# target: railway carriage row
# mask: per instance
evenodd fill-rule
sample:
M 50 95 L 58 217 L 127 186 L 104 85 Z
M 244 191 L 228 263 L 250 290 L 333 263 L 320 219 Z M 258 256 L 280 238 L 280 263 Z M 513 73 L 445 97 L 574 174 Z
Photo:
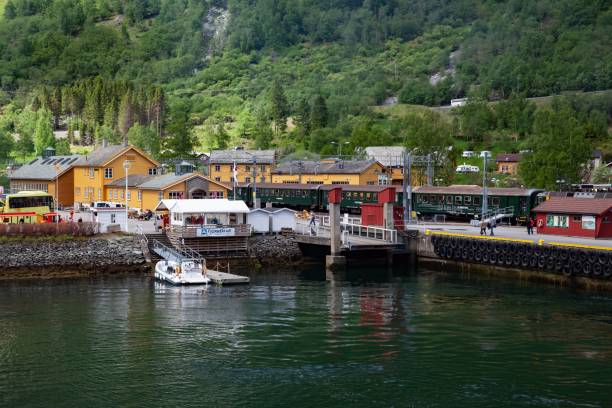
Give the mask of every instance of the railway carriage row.
M 327 207 L 327 193 L 331 188 L 342 187 L 342 212 L 359 213 L 361 204 L 377 203 L 379 193 L 389 188 L 395 188 L 395 203 L 399 206 L 403 206 L 403 191 L 401 186 L 342 185 L 262 183 L 241 183 L 236 186 L 236 199 L 243 200 L 252 206 L 254 189 L 262 205 L 282 206 L 298 209 L 311 209 L 324 211 Z M 423 216 L 444 215 L 449 218 L 470 219 L 482 212 L 482 187 L 468 185 L 443 187 L 422 186 L 413 188 L 413 201 L 412 210 Z M 539 189 L 499 188 L 489 188 L 488 193 L 488 210 L 507 209 L 513 223 L 524 223 L 533 208 L 543 201 L 551 194 Z

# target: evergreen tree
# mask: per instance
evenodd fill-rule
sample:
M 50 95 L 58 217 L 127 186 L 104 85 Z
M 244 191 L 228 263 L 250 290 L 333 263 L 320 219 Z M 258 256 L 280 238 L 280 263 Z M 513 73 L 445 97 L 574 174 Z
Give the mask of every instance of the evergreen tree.
M 104 120 L 104 125 L 109 128 L 113 130 L 118 130 L 118 114 L 117 116 L 118 110 L 117 103 L 115 98 L 111 98 L 110 102 L 107 105 L 105 109 Z
M 297 126 L 303 135 L 308 134 L 310 127 L 310 106 L 305 98 L 299 102 L 294 119 Z
M 328 112 L 326 102 L 322 95 L 318 95 L 314 100 L 312 106 L 310 116 L 310 126 L 312 130 L 323 128 L 327 126 L 328 122 Z
M 174 152 L 174 156 L 179 157 L 183 157 L 191 155 L 196 141 L 192 131 L 193 126 L 190 119 L 190 107 L 188 103 L 182 100 L 178 100 L 171 108 L 167 128 L 169 135 L 167 142 L 170 149 Z
M 272 85 L 270 96 L 271 115 L 276 133 L 285 131 L 287 126 L 287 120 L 289 113 L 289 106 L 281 83 L 277 80 L 275 80 Z
M 134 111 L 132 97 L 132 93 L 129 89 L 124 95 L 121 100 L 119 107 L 118 128 L 119 132 L 124 136 L 127 136 L 128 131 L 132 126 L 134 122 Z
M 38 110 L 38 116 L 35 129 L 34 136 L 34 142 L 35 150 L 37 155 L 42 155 L 45 148 L 50 147 L 55 147 L 55 139 L 53 131 L 52 122 L 52 116 L 49 110 L 45 109 Z
M 69 141 L 66 139 L 57 140 L 55 147 L 56 149 L 56 154 L 59 155 L 66 156 L 64 155 L 69 155 L 71 154 Z

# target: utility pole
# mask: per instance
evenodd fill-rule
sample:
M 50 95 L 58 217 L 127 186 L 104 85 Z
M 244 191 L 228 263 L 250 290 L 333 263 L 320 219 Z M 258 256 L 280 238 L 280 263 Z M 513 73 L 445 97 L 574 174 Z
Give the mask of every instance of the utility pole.
M 403 178 L 403 186 L 404 184 L 403 193 L 404 220 L 411 224 L 412 218 L 412 189 L 411 166 L 411 158 L 410 153 L 405 152 L 403 156 L 403 163 L 404 167 Z
M 428 154 L 427 157 L 427 184 L 428 186 L 432 186 L 433 184 L 433 168 L 431 158 L 431 154 Z
M 487 174 L 487 161 L 488 155 L 486 154 L 484 155 L 483 178 L 483 191 L 482 208 L 481 221 L 483 221 L 485 217 L 485 215 L 488 211 L 488 204 L 487 199 L 488 195 Z

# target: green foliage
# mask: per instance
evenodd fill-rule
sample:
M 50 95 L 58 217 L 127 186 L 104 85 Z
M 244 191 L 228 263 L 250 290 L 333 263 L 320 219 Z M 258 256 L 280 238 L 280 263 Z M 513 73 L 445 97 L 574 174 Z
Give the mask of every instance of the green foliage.
M 69 141 L 66 139 L 57 140 L 55 147 L 56 149 L 56 155 L 69 155 L 71 154 Z
M 612 183 L 612 168 L 603 165 L 594 170 L 591 181 L 593 183 L 609 184 Z
M 0 160 L 4 160 L 9 157 L 14 147 L 14 142 L 13 138 L 9 132 L 5 130 L 0 129 Z
M 193 132 L 193 126 L 189 118 L 190 107 L 187 103 L 180 101 L 171 106 L 167 128 L 169 135 L 167 142 L 167 146 L 173 155 L 179 157 L 186 157 L 192 154 L 194 146 L 196 142 Z
M 584 163 L 589 159 L 591 150 L 586 142 L 584 129 L 574 116 L 571 107 L 566 103 L 559 101 L 550 108 L 541 109 L 535 115 L 533 131 L 527 143 L 533 153 L 526 154 L 519 167 L 519 173 L 527 185 L 541 188 L 552 189 L 556 188 L 556 180 L 562 180 L 573 183 L 580 181 Z
M 144 126 L 136 123 L 128 132 L 127 136 L 130 143 L 137 147 L 138 147 L 152 155 L 154 157 L 158 157 L 160 153 L 160 139 L 157 135 L 154 129 L 149 126 Z
M 43 151 L 48 147 L 55 147 L 55 139 L 52 126 L 52 119 L 51 112 L 46 109 L 42 109 L 38 111 L 36 125 L 34 133 L 34 146 L 37 155 L 42 155 Z
M 326 101 L 324 97 L 320 95 L 317 95 L 314 100 L 312 104 L 309 121 L 309 128 L 314 130 L 326 127 L 328 123 L 328 110 Z
M 274 80 L 270 93 L 270 103 L 271 117 L 274 123 L 275 130 L 278 132 L 285 132 L 287 125 L 287 120 L 289 113 L 289 106 L 282 86 L 278 80 Z

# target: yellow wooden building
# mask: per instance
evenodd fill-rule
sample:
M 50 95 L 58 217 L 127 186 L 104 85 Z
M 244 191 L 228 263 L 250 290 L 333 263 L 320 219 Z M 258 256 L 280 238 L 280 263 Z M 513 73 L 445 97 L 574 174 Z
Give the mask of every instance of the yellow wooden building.
M 184 174 L 170 173 L 159 175 L 128 175 L 128 186 L 127 190 L 128 207 L 144 210 L 153 210 L 162 199 L 187 199 L 210 198 L 228 198 L 230 190 L 228 186 L 211 180 L 201 174 L 189 172 Z M 121 203 L 125 202 L 126 181 L 124 177 L 105 184 L 105 195 L 107 200 Z
M 16 193 L 22 191 L 43 191 L 52 195 L 57 203 L 61 206 L 70 206 L 74 203 L 73 196 L 74 183 L 73 168 L 73 164 L 81 157 L 77 155 L 65 156 L 56 156 L 53 148 L 47 148 L 42 157 L 38 157 L 17 169 L 9 172 L 8 176 L 10 184 L 10 193 Z
M 209 177 L 216 182 L 228 183 L 239 182 L 249 183 L 255 181 L 262 183 L 269 183 L 272 179 L 272 171 L 275 165 L 275 150 L 213 150 L 208 160 L 209 164 Z
M 105 185 L 126 176 L 124 165 L 125 160 L 129 162 L 128 174 L 143 175 L 157 175 L 159 163 L 140 150 L 132 146 L 117 145 L 99 147 L 87 155 L 82 155 L 74 164 L 74 203 L 88 203 L 96 201 L 113 201 L 105 193 Z
M 329 159 L 331 160 L 313 161 L 294 161 L 279 164 L 272 172 L 272 183 L 295 183 L 318 184 L 335 184 L 339 185 L 343 184 L 358 185 L 377 185 L 388 184 L 388 175 L 386 170 L 382 164 L 374 160 L 345 160 Z

